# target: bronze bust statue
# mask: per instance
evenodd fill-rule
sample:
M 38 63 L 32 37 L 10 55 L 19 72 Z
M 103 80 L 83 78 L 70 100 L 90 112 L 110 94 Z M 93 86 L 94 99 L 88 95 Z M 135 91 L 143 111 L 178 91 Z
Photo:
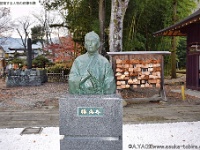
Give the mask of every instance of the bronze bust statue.
M 87 51 L 88 52 L 76 58 L 74 62 L 70 71 L 69 78 L 69 93 L 72 94 L 114 94 L 116 90 L 116 86 L 112 68 L 108 60 L 104 57 L 98 53 L 98 49 L 100 46 L 100 39 L 98 35 L 94 32 L 93 31 L 88 33 L 85 36 L 85 47 Z

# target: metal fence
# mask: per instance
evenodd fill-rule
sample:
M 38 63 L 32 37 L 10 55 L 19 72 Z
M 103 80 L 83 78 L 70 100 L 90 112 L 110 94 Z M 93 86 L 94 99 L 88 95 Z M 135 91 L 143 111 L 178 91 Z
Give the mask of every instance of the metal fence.
M 63 71 L 59 73 L 51 72 L 47 72 L 48 80 L 48 82 L 68 82 L 68 77 L 69 75 L 68 74 L 64 74 L 64 71 Z

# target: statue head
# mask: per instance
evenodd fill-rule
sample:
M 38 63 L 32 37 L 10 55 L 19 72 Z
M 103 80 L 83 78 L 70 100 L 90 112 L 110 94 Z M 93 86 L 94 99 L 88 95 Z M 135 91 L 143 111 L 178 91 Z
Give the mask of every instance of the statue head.
M 97 34 L 93 31 L 88 33 L 85 35 L 85 47 L 89 54 L 90 52 L 91 54 L 97 52 L 100 46 L 100 39 L 98 34 Z

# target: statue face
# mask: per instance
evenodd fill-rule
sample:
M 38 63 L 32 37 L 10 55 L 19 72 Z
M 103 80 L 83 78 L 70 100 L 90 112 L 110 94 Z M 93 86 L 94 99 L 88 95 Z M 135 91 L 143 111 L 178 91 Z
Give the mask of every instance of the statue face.
M 88 53 L 93 53 L 97 51 L 99 47 L 99 45 L 98 41 L 95 37 L 91 36 L 89 38 L 88 36 L 85 40 L 85 48 L 87 49 Z

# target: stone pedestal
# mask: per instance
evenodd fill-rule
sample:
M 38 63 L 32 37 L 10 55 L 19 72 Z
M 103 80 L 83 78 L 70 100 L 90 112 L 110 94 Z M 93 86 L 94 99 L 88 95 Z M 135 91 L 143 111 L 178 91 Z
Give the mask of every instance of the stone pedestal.
M 44 70 L 29 69 L 25 70 L 18 69 L 16 70 L 10 70 L 9 69 L 8 74 L 6 78 L 6 85 L 7 87 L 24 86 L 34 86 L 43 85 L 41 84 L 47 82 L 48 79 L 47 78 L 46 71 Z
M 60 149 L 63 150 L 118 150 L 122 150 L 122 99 L 117 95 L 66 95 L 60 99 L 59 105 L 60 119 L 60 135 L 64 135 L 64 138 L 60 142 Z

